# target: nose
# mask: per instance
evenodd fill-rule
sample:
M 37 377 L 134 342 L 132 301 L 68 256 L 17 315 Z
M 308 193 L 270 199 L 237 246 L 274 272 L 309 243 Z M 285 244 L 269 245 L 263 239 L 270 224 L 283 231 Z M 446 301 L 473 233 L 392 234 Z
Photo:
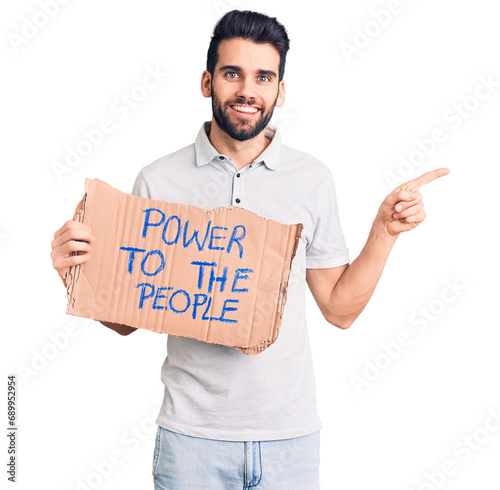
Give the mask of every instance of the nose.
M 255 101 L 256 95 L 255 87 L 251 78 L 245 77 L 238 85 L 236 93 L 237 96 L 246 99 L 249 104 Z

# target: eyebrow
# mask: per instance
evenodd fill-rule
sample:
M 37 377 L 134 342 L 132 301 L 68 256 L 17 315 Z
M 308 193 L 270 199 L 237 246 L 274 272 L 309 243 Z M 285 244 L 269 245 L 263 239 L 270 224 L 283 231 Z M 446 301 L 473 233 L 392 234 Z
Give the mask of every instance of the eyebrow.
M 233 65 L 225 65 L 221 67 L 220 66 L 219 71 L 231 70 L 236 71 L 240 71 L 238 72 L 244 71 L 241 67 Z M 277 77 L 277 75 L 274 71 L 270 70 L 259 69 L 257 72 L 258 75 L 266 75 L 270 76 Z

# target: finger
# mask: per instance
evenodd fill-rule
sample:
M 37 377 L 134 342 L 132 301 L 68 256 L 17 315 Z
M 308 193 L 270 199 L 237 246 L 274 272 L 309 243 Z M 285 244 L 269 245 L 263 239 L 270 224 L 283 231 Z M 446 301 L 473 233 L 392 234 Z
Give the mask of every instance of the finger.
M 89 254 L 84 254 L 82 255 L 75 255 L 67 257 L 62 257 L 57 259 L 53 261 L 54 268 L 58 271 L 64 272 L 72 266 L 82 264 L 88 262 L 92 256 Z
M 415 224 L 420 224 L 426 217 L 427 216 L 425 211 L 421 210 L 420 212 L 415 215 L 410 216 L 405 218 L 401 218 L 400 220 L 402 223 Z
M 424 185 L 429 183 L 435 180 L 440 177 L 448 175 L 451 171 L 447 168 L 441 168 L 434 170 L 430 171 L 423 174 L 417 178 L 410 181 L 406 184 L 409 184 L 411 188 L 416 190 Z
M 78 229 L 91 231 L 90 227 L 86 226 L 88 225 L 74 220 L 69 220 L 58 230 L 54 233 L 54 237 L 55 239 L 59 237 L 63 234 L 70 229 Z
M 418 198 L 418 192 L 406 190 L 402 190 L 396 191 L 396 190 L 389 194 L 386 198 L 386 204 L 393 206 L 401 202 L 412 201 Z
M 393 217 L 396 219 L 406 218 L 410 216 L 415 215 L 419 213 L 423 210 L 424 206 L 424 204 L 421 200 L 420 202 L 408 207 L 402 211 L 393 213 Z
M 83 229 L 79 227 L 68 227 L 66 230 L 51 242 L 51 246 L 53 250 L 59 248 L 69 241 L 77 240 L 82 241 L 91 242 L 95 239 L 89 230 L 85 228 Z
M 409 201 L 403 201 L 397 202 L 394 206 L 394 210 L 399 213 L 409 208 L 422 201 L 422 194 L 419 192 L 411 192 L 416 196 L 413 200 Z
M 79 241 L 73 240 L 67 242 L 60 246 L 53 249 L 50 254 L 53 259 L 61 257 L 65 257 L 73 253 L 90 253 L 92 247 L 88 243 L 84 241 Z

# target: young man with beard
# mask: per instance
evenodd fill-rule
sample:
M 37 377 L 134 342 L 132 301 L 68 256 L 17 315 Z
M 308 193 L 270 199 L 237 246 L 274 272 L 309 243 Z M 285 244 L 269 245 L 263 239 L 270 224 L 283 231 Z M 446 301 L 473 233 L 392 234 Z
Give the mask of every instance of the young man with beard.
M 268 125 L 275 107 L 282 107 L 285 98 L 284 69 L 289 42 L 285 28 L 274 18 L 250 11 L 232 11 L 224 16 L 215 27 L 201 81 L 202 95 L 212 99 L 213 120 L 203 123 L 194 143 L 141 169 L 132 192 L 143 197 L 211 208 L 231 205 L 244 207 L 264 217 L 285 223 L 303 223 L 304 227 L 290 274 L 288 296 L 278 340 L 258 356 L 248 356 L 235 349 L 180 337 L 168 336 L 167 356 L 162 368 L 165 397 L 157 420 L 158 428 L 153 465 L 155 489 L 233 489 L 249 488 L 313 490 L 319 488 L 319 431 L 322 425 L 316 409 L 315 382 L 305 315 L 305 287 L 306 281 L 326 321 L 340 328 L 347 329 L 363 310 L 373 293 L 398 234 L 415 227 L 425 219 L 419 186 L 448 173 L 447 168 L 430 172 L 399 187 L 386 197 L 379 209 L 362 252 L 351 265 L 340 225 L 332 176 L 328 167 L 310 155 L 283 145 L 278 131 Z M 62 278 L 71 265 L 87 262 L 92 240 L 91 233 L 80 223 L 69 221 L 55 235 L 52 254 L 54 266 Z M 103 323 L 124 336 L 136 330 L 127 326 Z M 81 255 L 69 256 L 71 251 L 79 251 Z

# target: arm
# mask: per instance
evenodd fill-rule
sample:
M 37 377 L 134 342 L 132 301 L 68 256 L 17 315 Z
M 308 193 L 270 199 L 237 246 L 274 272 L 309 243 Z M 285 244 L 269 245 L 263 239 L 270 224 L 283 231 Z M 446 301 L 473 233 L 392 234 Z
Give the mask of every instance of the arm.
M 73 220 L 69 220 L 54 235 L 54 239 L 51 244 L 52 249 L 51 254 L 52 262 L 53 266 L 58 273 L 65 287 L 67 287 L 65 278 L 67 272 L 71 266 L 87 262 L 90 258 L 91 245 L 93 238 L 91 231 L 85 224 Z M 124 325 L 107 322 L 100 322 L 105 326 L 115 331 L 121 335 L 128 335 L 138 329 L 136 328 Z M 71 255 L 72 252 L 77 252 L 77 255 Z
M 421 186 L 437 178 L 449 174 L 449 169 L 440 169 L 425 173 L 418 178 L 400 186 L 387 196 L 380 207 L 369 234 L 367 241 L 358 258 L 349 265 L 326 269 L 307 269 L 306 278 L 309 288 L 323 315 L 328 322 L 342 329 L 348 328 L 361 313 L 370 299 L 378 283 L 392 248 L 400 233 L 413 229 L 425 219 L 426 215 L 423 209 L 422 195 L 418 191 Z
M 306 280 L 313 296 L 326 320 L 333 325 L 343 329 L 348 328 L 361 313 L 371 297 L 379 280 L 393 245 L 397 237 L 386 236 L 378 230 L 374 222 L 367 241 L 359 256 L 349 265 L 325 269 L 306 269 Z

